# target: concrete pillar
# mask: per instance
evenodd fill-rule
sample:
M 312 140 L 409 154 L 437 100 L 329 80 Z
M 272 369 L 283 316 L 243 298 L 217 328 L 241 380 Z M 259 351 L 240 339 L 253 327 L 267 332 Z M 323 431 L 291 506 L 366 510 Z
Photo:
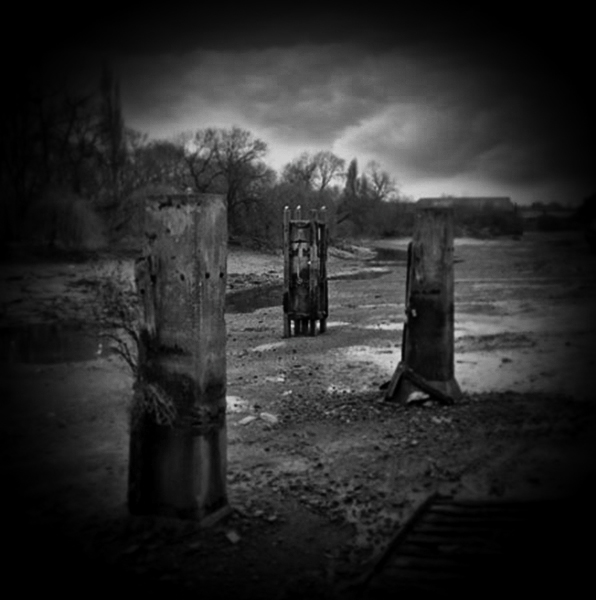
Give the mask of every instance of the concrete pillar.
M 139 362 L 131 420 L 128 504 L 132 514 L 159 514 L 199 520 L 207 525 L 229 512 L 226 489 L 226 330 L 224 317 L 226 282 L 227 244 L 227 210 L 224 196 L 211 194 L 158 196 L 147 199 L 145 230 L 146 243 L 143 257 L 136 263 L 136 285 L 144 309 L 139 344 Z
M 422 208 L 417 212 L 413 237 L 409 250 L 406 298 L 407 321 L 404 327 L 401 362 L 388 389 L 387 398 L 405 401 L 413 390 L 420 389 L 427 391 L 437 390 L 437 397 L 444 400 L 448 398 L 457 399 L 462 394 L 454 375 L 454 284 L 453 261 L 453 213 L 451 208 L 443 207 Z

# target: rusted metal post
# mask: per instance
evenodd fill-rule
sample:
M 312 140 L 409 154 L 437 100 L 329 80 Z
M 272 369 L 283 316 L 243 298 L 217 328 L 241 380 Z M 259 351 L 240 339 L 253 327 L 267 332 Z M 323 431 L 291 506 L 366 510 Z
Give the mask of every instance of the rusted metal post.
M 422 390 L 442 402 L 452 401 L 461 397 L 461 391 L 454 375 L 454 284 L 453 261 L 453 213 L 451 208 L 423 208 L 417 212 L 413 238 L 408 250 L 408 269 L 406 291 L 406 310 L 407 318 L 404 328 L 401 360 L 385 395 L 388 400 L 406 401 L 413 390 Z
M 130 512 L 134 514 L 166 515 L 199 520 L 204 524 L 210 524 L 229 512 L 226 488 L 226 332 L 224 314 L 227 250 L 227 219 L 225 198 L 218 194 L 158 196 L 148 199 L 145 216 L 146 247 L 136 266 L 136 282 L 143 308 L 143 320 L 140 334 L 138 371 L 131 421 L 128 502 Z
M 325 210 L 311 210 L 309 219 L 302 219 L 302 210 L 298 205 L 292 219 L 292 212 L 287 206 L 284 211 L 284 338 L 291 335 L 293 322 L 295 335 L 316 335 L 318 320 L 320 333 L 325 331 L 328 312 L 328 290 L 326 264 L 327 257 L 328 233 Z

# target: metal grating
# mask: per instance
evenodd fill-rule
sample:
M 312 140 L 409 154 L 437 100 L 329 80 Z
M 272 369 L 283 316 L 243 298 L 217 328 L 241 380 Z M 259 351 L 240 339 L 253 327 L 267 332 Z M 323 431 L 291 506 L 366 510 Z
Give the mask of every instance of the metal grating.
M 558 530 L 554 525 L 569 508 L 562 500 L 534 501 L 460 500 L 434 495 L 428 498 L 398 532 L 378 561 L 361 580 L 359 597 L 364 599 L 381 598 L 411 598 L 443 596 L 482 596 L 524 591 L 536 592 L 540 589 L 551 589 L 551 583 L 559 583 L 553 578 L 565 565 L 565 548 Z

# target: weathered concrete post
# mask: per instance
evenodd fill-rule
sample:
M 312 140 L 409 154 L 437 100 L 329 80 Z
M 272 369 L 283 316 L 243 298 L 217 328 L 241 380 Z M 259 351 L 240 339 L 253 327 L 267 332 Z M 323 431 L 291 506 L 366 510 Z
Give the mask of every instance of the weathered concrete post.
M 326 265 L 327 260 L 328 232 L 325 207 L 319 210 L 311 210 L 310 219 L 303 219 L 300 205 L 294 211 L 294 219 L 290 210 L 287 206 L 284 211 L 283 233 L 284 237 L 284 296 L 283 300 L 284 318 L 284 337 L 291 337 L 292 323 L 294 323 L 294 335 L 306 334 L 315 335 L 317 319 L 319 322 L 319 331 L 323 334 L 326 330 L 326 321 L 328 314 L 328 287 Z
M 444 402 L 451 402 L 461 396 L 461 391 L 454 375 L 454 284 L 453 261 L 453 209 L 446 207 L 421 208 L 417 213 L 413 238 L 408 249 L 408 267 L 406 291 L 406 310 L 407 318 L 404 328 L 402 344 L 402 357 L 387 391 L 386 400 L 406 401 L 412 391 L 419 389 Z
M 128 502 L 132 514 L 158 514 L 193 519 L 209 524 L 229 512 L 226 489 L 226 332 L 224 315 L 227 251 L 227 211 L 224 197 L 218 194 L 153 196 L 147 200 L 145 229 L 146 245 L 143 257 L 136 263 L 136 282 L 143 309 L 143 320 L 140 334 L 138 371 L 131 420 Z

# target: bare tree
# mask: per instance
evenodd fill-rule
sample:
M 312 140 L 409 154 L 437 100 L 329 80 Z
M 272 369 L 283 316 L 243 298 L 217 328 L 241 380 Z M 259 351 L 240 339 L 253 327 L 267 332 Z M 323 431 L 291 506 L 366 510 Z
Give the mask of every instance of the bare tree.
M 61 183 L 68 186 L 77 195 L 93 195 L 94 180 L 96 179 L 93 166 L 89 165 L 95 161 L 99 136 L 92 95 L 74 96 L 67 95 L 65 99 L 64 108 L 58 128 L 58 144 L 57 160 L 63 167 L 63 174 L 61 178 Z M 57 172 L 61 172 L 58 166 Z
M 166 187 L 181 191 L 188 187 L 188 171 L 185 163 L 183 147 L 177 142 L 169 140 L 148 140 L 146 135 L 131 129 L 126 128 L 125 132 L 127 151 L 127 158 L 123 172 L 122 183 L 123 197 L 128 196 L 141 188 L 152 187 Z
M 302 185 L 307 188 L 319 191 L 323 191 L 327 188 L 334 178 L 342 177 L 345 161 L 329 151 L 321 151 L 313 155 L 304 152 L 298 157 L 289 163 L 285 165 L 282 171 L 282 181 L 294 185 Z
M 34 205 L 51 188 L 60 188 L 68 192 L 79 193 L 82 186 L 84 162 L 96 159 L 92 144 L 96 142 L 93 131 L 97 124 L 92 95 L 72 92 L 65 83 L 55 78 L 49 81 L 39 73 L 22 72 L 7 88 L 4 99 L 6 103 L 0 117 L 0 160 L 2 164 L 1 186 L 2 216 L 2 228 L 1 235 L 3 239 L 17 239 L 22 232 L 21 226 Z
M 183 149 L 183 159 L 189 186 L 195 191 L 202 193 L 221 193 L 226 195 L 231 229 L 238 225 L 239 207 L 259 200 L 255 192 L 260 184 L 271 181 L 273 172 L 262 160 L 267 151 L 266 142 L 254 137 L 252 133 L 239 127 L 233 127 L 229 129 L 211 128 L 198 131 L 193 135 L 186 134 L 177 141 Z
M 220 166 L 217 162 L 218 131 L 214 128 L 207 128 L 209 129 L 200 130 L 193 134 L 186 134 L 180 137 L 180 141 L 184 149 L 184 159 L 193 187 L 196 192 L 203 193 L 213 190 L 214 183 L 218 177 L 221 177 L 222 173 Z
M 343 175 L 343 170 L 345 165 L 345 161 L 329 151 L 321 151 L 314 155 L 312 160 L 315 165 L 314 181 L 320 191 L 326 189 L 333 179 Z
M 350 161 L 346 175 L 345 195 L 350 196 L 356 196 L 358 189 L 358 170 L 357 159 L 355 158 Z
M 300 156 L 285 165 L 282 171 L 282 181 L 294 185 L 302 185 L 307 188 L 311 188 L 313 185 L 316 168 L 317 167 L 311 156 L 307 152 L 303 152 Z
M 265 142 L 253 136 L 250 132 L 237 127 L 226 130 L 218 130 L 215 144 L 216 160 L 224 180 L 231 226 L 236 225 L 236 220 L 238 207 L 244 203 L 251 201 L 252 195 L 249 190 L 256 182 L 270 176 L 270 170 L 262 160 L 267 151 L 267 146 Z
M 366 171 L 366 176 L 369 183 L 368 188 L 375 200 L 386 200 L 397 194 L 397 188 L 395 180 L 391 177 L 387 171 L 381 169 L 380 164 L 376 161 L 371 161 L 367 164 Z
M 112 204 L 117 204 L 121 198 L 121 191 L 120 178 L 126 159 L 126 154 L 124 125 L 121 108 L 119 83 L 113 72 L 108 65 L 104 65 L 100 82 L 100 151 L 99 155 L 103 163 L 107 167 L 110 192 Z

